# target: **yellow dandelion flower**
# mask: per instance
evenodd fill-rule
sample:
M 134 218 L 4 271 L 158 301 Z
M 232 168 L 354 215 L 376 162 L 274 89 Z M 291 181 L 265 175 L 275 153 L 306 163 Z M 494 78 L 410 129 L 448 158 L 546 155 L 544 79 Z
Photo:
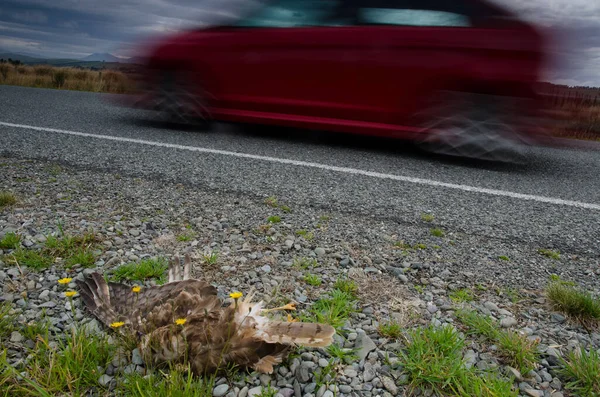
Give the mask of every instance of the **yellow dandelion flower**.
M 65 291 L 65 296 L 69 298 L 75 297 L 74 296 L 78 293 L 75 291 L 67 291 L 66 293 Z
M 296 309 L 296 304 L 294 303 L 289 303 L 287 304 L 280 309 L 285 310 L 290 310 L 295 311 Z
M 183 325 L 185 324 L 187 320 L 184 318 L 180 318 L 175 320 L 175 324 L 179 325 Z
M 298 322 L 298 319 L 294 318 L 289 314 L 287 314 L 287 321 L 290 322 Z
M 132 288 L 132 292 L 137 293 L 139 293 L 141 291 L 141 287 L 139 286 L 135 286 Z
M 231 294 L 230 292 L 230 297 L 237 300 L 238 299 L 242 297 L 244 295 L 240 292 L 232 292 Z
M 58 283 L 62 285 L 70 283 L 72 280 L 72 278 L 70 278 L 66 277 L 68 278 L 63 278 L 58 280 Z
M 125 323 L 121 321 L 117 322 L 114 322 L 110 324 L 110 327 L 114 328 L 118 328 L 123 326 Z

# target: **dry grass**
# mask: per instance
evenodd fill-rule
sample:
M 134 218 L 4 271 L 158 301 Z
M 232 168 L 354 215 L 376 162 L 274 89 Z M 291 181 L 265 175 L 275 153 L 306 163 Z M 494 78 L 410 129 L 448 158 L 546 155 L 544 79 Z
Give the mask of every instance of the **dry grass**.
M 6 63 L 0 63 L 0 84 L 42 88 L 48 88 L 83 91 L 111 93 L 119 94 L 132 92 L 133 88 L 133 84 L 124 73 L 118 71 L 110 70 L 96 71 L 92 70 L 62 67 L 55 67 L 46 65 L 30 66 L 26 66 L 22 65 L 16 66 Z

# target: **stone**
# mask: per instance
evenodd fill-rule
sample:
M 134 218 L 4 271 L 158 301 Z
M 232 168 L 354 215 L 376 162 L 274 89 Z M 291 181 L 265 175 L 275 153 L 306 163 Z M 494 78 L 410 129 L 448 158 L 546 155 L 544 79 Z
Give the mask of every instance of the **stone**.
M 371 382 L 376 376 L 377 375 L 375 369 L 374 369 L 372 364 L 368 362 L 366 362 L 364 366 L 363 378 L 364 382 Z
M 517 320 L 513 317 L 506 317 L 500 320 L 500 326 L 504 328 L 507 328 L 516 326 L 518 324 Z
M 248 390 L 247 395 L 248 397 L 252 397 L 260 395 L 262 392 L 262 386 L 256 386 L 258 387 L 254 387 Z
M 392 379 L 386 376 L 381 376 L 381 381 L 386 390 L 390 392 L 394 396 L 398 395 L 398 388 L 395 383 Z
M 359 332 L 355 343 L 355 347 L 357 350 L 357 355 L 360 361 L 364 360 L 368 355 L 372 351 L 377 347 L 373 341 L 365 332 L 361 330 L 363 332 Z
M 98 380 L 98 383 L 103 387 L 108 387 L 109 383 L 113 380 L 113 377 L 109 375 L 105 374 L 101 376 L 100 376 Z
M 216 397 L 220 397 L 225 396 L 225 395 L 229 389 L 229 385 L 226 383 L 225 383 L 215 387 L 213 390 L 213 396 Z
M 23 341 L 24 337 L 18 332 L 17 331 L 13 331 L 11 334 L 10 339 L 11 342 L 16 343 Z
M 325 249 L 321 247 L 316 247 L 314 251 L 317 256 L 321 257 L 325 255 L 326 253 Z
M 136 364 L 137 365 L 143 365 L 144 363 L 143 359 L 140 352 L 138 348 L 135 348 L 132 352 L 132 363 Z

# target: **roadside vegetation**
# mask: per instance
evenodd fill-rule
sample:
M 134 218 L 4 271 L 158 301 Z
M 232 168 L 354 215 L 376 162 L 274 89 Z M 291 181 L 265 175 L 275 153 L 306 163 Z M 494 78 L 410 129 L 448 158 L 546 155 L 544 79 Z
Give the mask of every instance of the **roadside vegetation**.
M 133 87 L 131 82 L 124 73 L 113 70 L 104 70 L 98 71 L 87 69 L 83 69 L 64 67 L 57 67 L 46 65 L 27 66 L 22 64 L 18 65 L 5 62 L 0 64 L 0 84 L 5 85 L 12 85 L 28 87 L 61 89 L 69 90 L 99 92 L 120 94 L 131 92 Z

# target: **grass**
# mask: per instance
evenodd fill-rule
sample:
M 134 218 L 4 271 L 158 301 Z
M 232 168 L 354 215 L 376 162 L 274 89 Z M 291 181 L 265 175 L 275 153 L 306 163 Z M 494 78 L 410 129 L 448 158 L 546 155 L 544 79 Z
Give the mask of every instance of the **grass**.
M 281 217 L 277 215 L 273 215 L 268 217 L 267 220 L 268 223 L 280 223 L 281 221 Z
M 537 343 L 527 339 L 527 337 L 511 330 L 502 330 L 499 326 L 496 321 L 487 316 L 482 315 L 472 310 L 457 310 L 456 315 L 460 322 L 464 324 L 468 329 L 467 333 L 480 335 L 497 344 L 500 357 L 509 365 L 518 369 L 521 373 L 525 374 L 534 369 L 538 356 L 537 347 Z
M 539 248 L 538 253 L 546 257 L 551 259 L 558 260 L 560 259 L 560 253 L 561 252 L 548 249 L 540 249 Z
M 10 302 L 3 302 L 0 306 L 0 346 L 4 346 L 5 341 L 9 339 L 11 333 L 14 329 L 14 325 L 16 322 L 17 315 L 11 313 L 12 306 Z
M 73 330 L 66 335 L 64 340 L 57 340 L 58 348 L 52 348 L 47 334 L 37 336 L 34 348 L 28 352 L 28 361 L 20 368 L 2 368 L 4 385 L 1 385 L 9 396 L 44 396 L 67 395 L 87 395 L 93 390 L 103 389 L 98 383 L 99 374 L 98 368 L 106 368 L 113 358 L 116 345 L 108 343 L 106 337 L 86 333 L 83 329 Z M 5 354 L 1 359 L 0 367 L 4 367 L 7 363 Z M 18 374 L 25 371 L 26 376 L 21 378 Z
M 334 289 L 337 290 L 341 291 L 354 297 L 356 297 L 356 296 L 358 292 L 358 288 L 357 284 L 353 281 L 346 278 L 345 278 L 339 277 L 334 284 Z
M 190 230 L 186 231 L 177 235 L 176 240 L 182 242 L 186 242 L 191 241 L 196 237 L 196 233 Z
M 588 353 L 582 346 L 579 351 L 576 350 L 569 353 L 565 358 L 561 358 L 562 366 L 558 373 L 566 380 L 565 388 L 579 396 L 586 397 L 595 397 L 600 396 L 600 354 L 592 348 Z
M 337 329 L 343 327 L 351 314 L 357 311 L 356 306 L 357 300 L 356 296 L 348 292 L 336 288 L 334 290 L 318 300 L 309 308 L 308 313 L 301 316 L 304 321 L 323 323 L 327 323 Z
M 512 381 L 501 377 L 499 373 L 481 374 L 475 368 L 466 368 L 462 353 L 465 343 L 456 330 L 448 326 L 438 328 L 430 326 L 425 328 L 414 329 L 409 332 L 406 343 L 406 347 L 399 355 L 399 365 L 408 377 L 407 382 L 408 394 L 410 395 L 416 390 L 431 390 L 435 395 L 458 396 L 475 396 L 498 397 L 517 396 L 518 392 L 512 389 Z
M 277 390 L 271 387 L 271 385 L 268 385 L 265 389 L 264 385 L 261 389 L 260 393 L 255 396 L 259 397 L 274 397 L 278 394 Z
M 300 257 L 302 258 L 295 258 L 293 261 L 293 266 L 297 268 L 305 270 L 314 268 L 318 266 L 318 263 L 316 259 L 312 258 Z
M 303 237 L 305 240 L 310 241 L 314 239 L 314 233 L 312 232 L 308 232 L 307 230 L 301 229 L 296 231 L 296 235 Z
M 205 264 L 210 265 L 214 265 L 217 263 L 218 259 L 218 252 L 214 251 L 211 251 L 211 252 L 207 254 L 203 254 L 203 259 Z
M 474 300 L 474 295 L 472 291 L 471 290 L 466 288 L 462 288 L 462 289 L 455 290 L 451 292 L 450 292 L 449 296 L 452 301 L 456 303 L 470 302 Z
M 21 239 L 20 235 L 16 234 L 17 233 L 9 232 L 11 233 L 6 233 L 4 237 L 0 240 L 0 249 L 17 249 L 20 245 Z
M 502 255 L 498 257 L 499 260 L 506 261 L 510 261 L 510 258 L 508 256 Z
M 18 248 L 8 255 L 5 258 L 8 263 L 17 265 L 22 266 L 26 266 L 31 269 L 36 270 L 43 270 L 47 268 L 54 263 L 54 257 L 50 256 L 43 251 L 30 250 L 22 248 Z
M 443 237 L 445 236 L 445 232 L 442 229 L 438 228 L 434 228 L 430 230 L 431 235 L 435 237 Z
M 16 204 L 17 202 L 16 196 L 13 193 L 5 191 L 1 191 L 3 192 L 0 192 L 0 209 L 11 206 Z
M 93 267 L 95 263 L 95 256 L 91 250 L 87 248 L 77 248 L 72 252 L 66 260 L 65 265 L 66 268 L 71 268 L 79 264 L 81 267 L 88 268 Z
M 136 397 L 161 397 L 165 396 L 182 397 L 211 397 L 215 381 L 214 376 L 207 379 L 192 376 L 189 366 L 187 370 L 181 371 L 172 368 L 158 375 L 153 373 L 146 376 L 135 372 L 125 375 L 124 381 L 117 389 L 121 395 Z
M 434 220 L 434 215 L 426 213 L 422 213 L 421 215 L 421 219 L 426 222 L 433 222 Z
M 343 348 L 338 345 L 334 343 L 330 345 L 325 349 L 330 356 L 336 360 L 342 361 L 348 363 L 354 362 L 358 360 L 358 357 L 356 353 L 356 349 L 349 349 Z
M 553 307 L 562 312 L 585 323 L 593 322 L 596 323 L 600 320 L 600 299 L 589 292 L 582 289 L 572 282 L 565 281 L 555 276 L 556 277 L 552 277 L 546 288 L 546 295 Z
M 112 272 L 111 278 L 115 281 L 121 281 L 125 280 L 142 282 L 146 280 L 156 278 L 159 284 L 163 284 L 166 280 L 165 273 L 168 268 L 167 260 L 163 258 L 153 258 L 149 259 L 145 259 L 137 263 L 130 263 L 120 266 Z
M 14 66 L 7 63 L 0 63 L 0 84 L 42 88 L 48 88 L 83 91 L 114 93 L 118 94 L 132 92 L 133 88 L 133 82 L 129 80 L 125 74 L 114 70 L 107 70 L 97 71 L 63 67 L 56 67 L 44 65 L 34 66 L 23 66 L 25 65 Z
M 320 277 L 314 274 L 311 274 L 309 273 L 304 276 L 304 281 L 308 284 L 316 287 L 321 285 L 322 283 L 322 281 Z
M 381 322 L 378 328 L 379 335 L 392 339 L 399 339 L 402 335 L 403 328 L 401 324 L 394 320 L 382 323 Z

